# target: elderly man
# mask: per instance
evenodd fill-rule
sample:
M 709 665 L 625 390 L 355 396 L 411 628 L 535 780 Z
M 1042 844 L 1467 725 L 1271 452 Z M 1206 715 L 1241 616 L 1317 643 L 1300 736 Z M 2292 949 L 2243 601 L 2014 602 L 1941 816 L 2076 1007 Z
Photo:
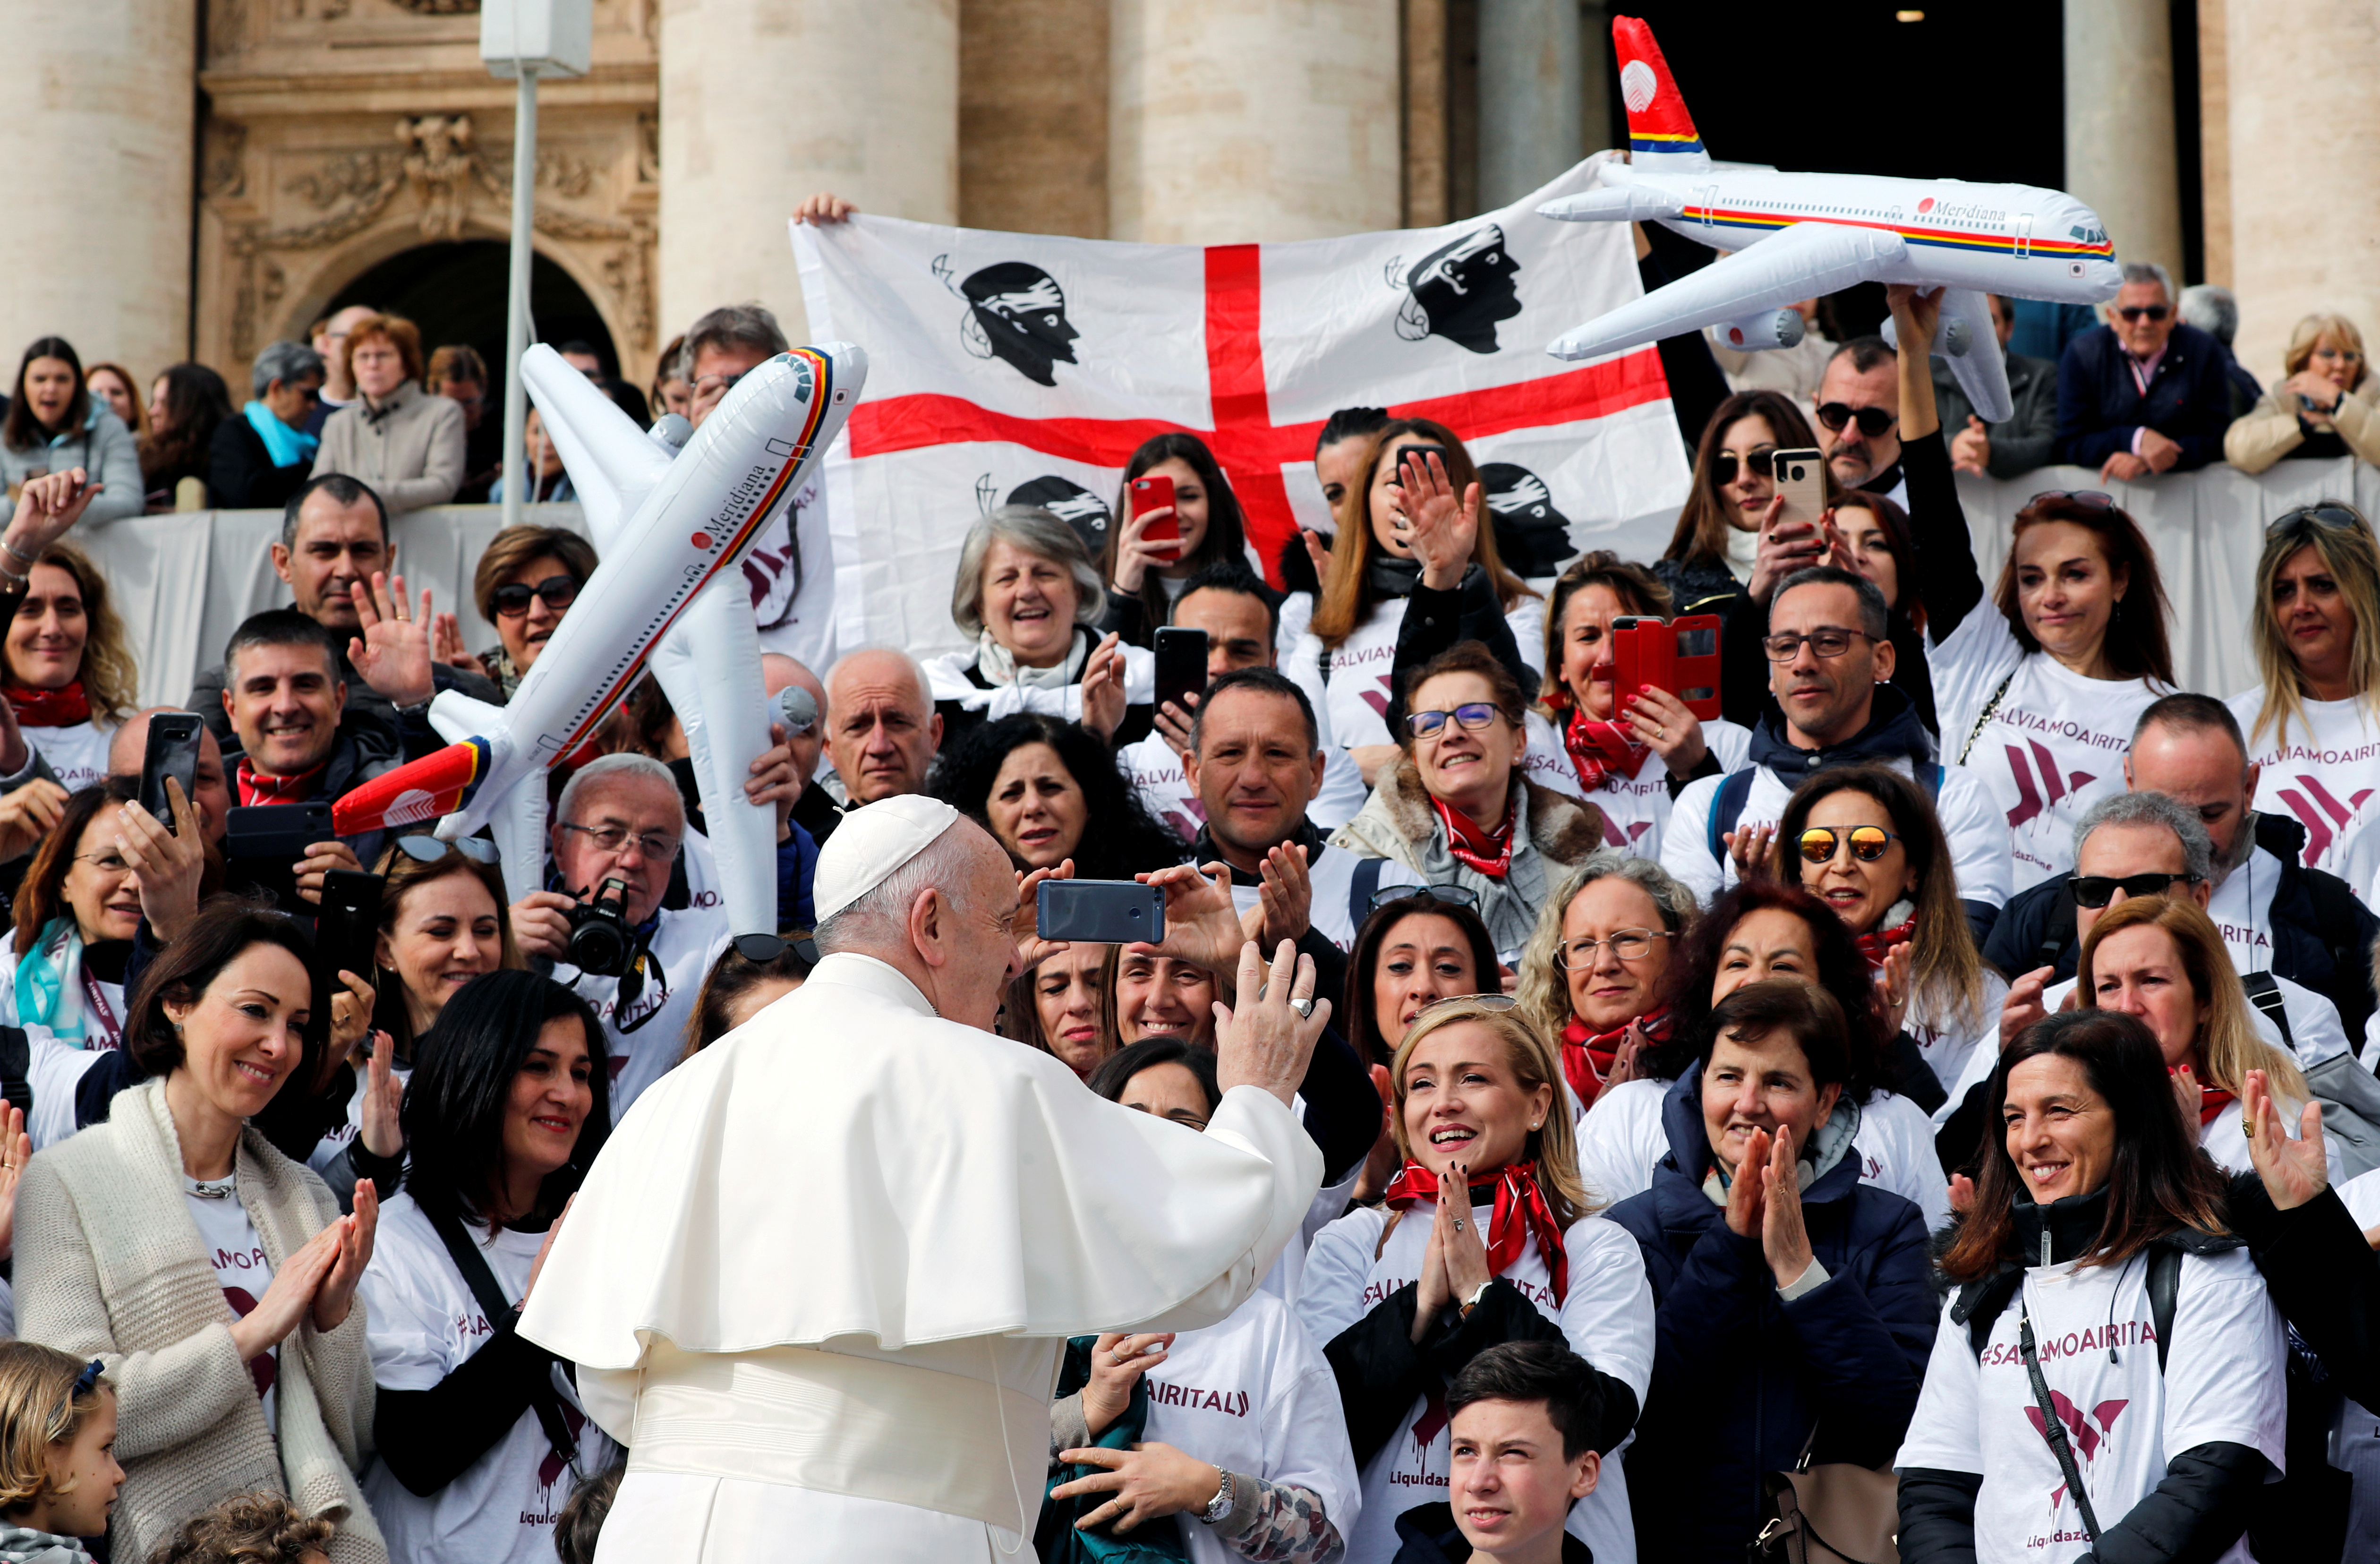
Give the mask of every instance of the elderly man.
M 1240 956 L 1235 1007 L 1217 1026 L 1216 1071 L 1222 1097 L 1203 1136 L 1087 1094 L 1060 1061 L 988 1034 L 1008 981 L 1028 957 L 1012 936 L 1021 891 L 993 838 L 940 801 L 901 795 L 851 816 L 824 850 L 818 884 L 821 962 L 804 987 L 672 1074 L 613 1134 L 556 1238 L 519 1326 L 523 1336 L 576 1364 L 589 1413 L 635 1449 L 605 1529 L 605 1552 L 656 1564 L 868 1559 L 882 1564 L 983 1564 L 1029 1543 L 1049 1464 L 1050 1390 L 1066 1337 L 1190 1328 L 1227 1315 L 1294 1233 L 1318 1184 L 1321 1159 L 1287 1107 L 1327 1013 L 1308 963 L 1280 951 L 1268 977 L 1252 943 Z M 1145 1333 L 1108 1346 L 1119 1361 L 1151 1345 Z M 1209 1502 L 1232 1508 L 1229 1483 Z
M 2227 351 L 2209 333 L 2179 321 L 2170 276 L 2155 262 L 2129 262 L 2105 324 L 2069 342 L 2058 367 L 2057 461 L 2098 468 L 2101 479 L 2134 480 L 2169 471 L 2189 471 L 2221 459 L 2224 432 L 2231 420 Z
M 1931 358 L 1930 370 L 1942 429 L 1946 431 L 1954 469 L 2006 479 L 2048 465 L 2053 460 L 2057 417 L 2057 364 L 2048 360 L 2007 352 L 2015 327 L 2013 306 L 2005 296 L 1990 295 L 1988 302 L 1995 331 L 2003 350 L 2013 410 L 2008 421 L 1988 425 L 1980 418 L 1949 370 L 1948 358 Z
M 1837 348 L 1821 379 L 1815 410 L 1823 450 L 1837 480 L 1846 489 L 1858 489 L 1888 497 L 1906 508 L 1908 503 L 1900 466 L 1899 369 L 1896 350 L 1880 336 L 1867 335 L 1852 338 Z
M 828 681 L 826 754 L 840 780 L 849 806 L 855 807 L 892 796 L 922 793 L 942 737 L 943 721 L 930 700 L 927 677 L 916 660 L 898 649 L 879 647 L 850 652 L 832 666 Z
M 549 840 L 557 889 L 533 890 L 514 902 L 510 914 L 515 940 L 526 956 L 552 964 L 553 978 L 571 987 L 594 1008 L 605 1030 L 614 1121 L 677 1060 L 703 981 L 731 937 L 727 915 L 719 904 L 674 910 L 662 906 L 687 828 L 676 784 L 666 766 L 645 756 L 624 753 L 601 758 L 572 774 L 555 809 Z M 626 952 L 621 964 L 592 971 L 569 960 L 574 913 L 590 907 L 611 922 Z

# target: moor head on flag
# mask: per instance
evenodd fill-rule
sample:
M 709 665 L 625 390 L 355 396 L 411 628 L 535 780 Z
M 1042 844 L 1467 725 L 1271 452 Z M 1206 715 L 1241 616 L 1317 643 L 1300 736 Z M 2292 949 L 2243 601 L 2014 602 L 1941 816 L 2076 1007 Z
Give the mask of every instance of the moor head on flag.
M 941 255 L 934 260 L 932 271 L 969 307 L 959 333 L 967 352 L 979 358 L 1000 358 L 1039 385 L 1055 386 L 1054 365 L 1076 363 L 1072 344 L 1080 334 L 1067 319 L 1065 296 L 1054 279 L 1042 268 L 1022 261 L 1001 262 L 977 270 L 954 285 L 949 255 Z
M 1388 281 L 1409 295 L 1399 310 L 1395 329 L 1399 338 L 1415 343 L 1434 334 L 1483 356 L 1497 351 L 1496 324 L 1522 312 L 1514 278 L 1521 267 L 1508 253 L 1501 225 L 1490 224 L 1461 236 L 1422 259 L 1402 276 L 1397 275 L 1400 261 L 1390 262 Z
M 1095 560 L 1102 555 L 1113 516 L 1108 505 L 1099 495 L 1062 476 L 1046 475 L 1018 485 L 1006 495 L 1005 503 L 1046 509 L 1068 523 L 1083 540 L 1087 550 Z M 981 509 L 988 513 L 991 507 L 988 501 L 988 474 L 977 486 Z
M 1513 463 L 1491 462 L 1480 467 L 1480 478 L 1495 533 L 1500 560 L 1523 576 L 1552 574 L 1574 551 L 1569 536 L 1570 520 L 1558 507 L 1546 482 L 1530 469 Z

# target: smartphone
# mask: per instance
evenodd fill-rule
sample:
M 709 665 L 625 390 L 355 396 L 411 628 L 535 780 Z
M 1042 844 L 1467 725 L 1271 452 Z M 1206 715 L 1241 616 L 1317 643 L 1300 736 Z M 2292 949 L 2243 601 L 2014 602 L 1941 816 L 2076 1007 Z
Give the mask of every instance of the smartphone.
M 151 718 L 137 801 L 171 833 L 177 829 L 164 783 L 169 777 L 179 782 L 185 799 L 191 797 L 199 752 L 201 720 L 195 712 L 161 712 Z
M 1777 491 L 1787 501 L 1778 518 L 1779 527 L 1792 522 L 1807 523 L 1813 538 L 1819 537 L 1821 517 L 1826 509 L 1826 464 L 1822 453 L 1814 448 L 1792 448 L 1775 451 L 1772 468 Z
M 311 844 L 335 839 L 330 801 L 315 800 L 298 804 L 234 807 L 226 811 L 224 850 L 226 859 L 252 858 L 292 862 L 303 857 Z
M 330 993 L 341 990 L 335 975 L 343 969 L 371 982 L 385 879 L 380 875 L 348 870 L 332 870 L 325 872 L 321 908 L 316 923 L 317 977 Z
M 1045 879 L 1037 891 L 1037 932 L 1041 939 L 1104 944 L 1157 943 L 1164 939 L 1164 896 L 1162 889 L 1131 880 Z
M 1668 623 L 1652 616 L 1616 616 L 1610 624 L 1613 642 L 1612 674 L 1616 691 L 1631 693 L 1647 685 L 1674 694 L 1700 721 L 1715 720 L 1719 714 L 1719 615 L 1687 615 Z
M 1154 510 L 1171 508 L 1176 504 L 1174 480 L 1172 477 L 1159 475 L 1134 479 L 1131 485 L 1133 513 L 1135 517 Z M 1171 551 L 1158 551 L 1153 556 L 1167 564 L 1179 561 L 1181 534 L 1178 515 L 1170 515 L 1151 524 L 1143 535 L 1144 542 L 1176 544 Z
M 1168 626 L 1155 631 L 1155 708 L 1160 713 L 1170 701 L 1189 716 L 1193 709 L 1184 697 L 1202 694 L 1208 682 L 1208 635 L 1204 630 Z

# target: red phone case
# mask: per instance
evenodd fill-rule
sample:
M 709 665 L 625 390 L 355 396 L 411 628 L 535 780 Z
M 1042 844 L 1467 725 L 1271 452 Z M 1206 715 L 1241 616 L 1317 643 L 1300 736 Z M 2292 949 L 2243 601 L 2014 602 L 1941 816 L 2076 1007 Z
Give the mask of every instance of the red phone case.
M 1715 720 L 1719 714 L 1720 657 L 1718 648 L 1722 619 L 1715 614 L 1686 615 L 1667 624 L 1654 621 L 1613 630 L 1613 673 L 1616 696 L 1622 699 L 1646 685 L 1675 694 L 1700 721 Z
M 1175 503 L 1174 480 L 1169 477 L 1148 477 L 1132 480 L 1134 515 L 1138 515 L 1151 510 L 1172 507 Z M 1152 524 L 1143 536 L 1146 542 L 1179 542 L 1181 535 L 1177 515 Z M 1180 551 L 1178 547 L 1160 556 L 1168 564 L 1179 561 Z

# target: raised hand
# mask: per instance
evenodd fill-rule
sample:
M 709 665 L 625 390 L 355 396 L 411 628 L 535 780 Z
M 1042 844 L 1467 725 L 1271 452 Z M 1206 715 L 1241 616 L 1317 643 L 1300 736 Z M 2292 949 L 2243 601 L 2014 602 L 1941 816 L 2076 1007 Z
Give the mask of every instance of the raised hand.
M 353 1213 L 338 1219 L 326 1231 L 337 1235 L 330 1262 L 312 1301 L 311 1318 L 317 1331 L 334 1330 L 346 1319 L 358 1286 L 370 1260 L 376 1229 L 378 1200 L 375 1185 L 367 1178 L 356 1182 Z
M 1147 1372 L 1166 1361 L 1176 1336 L 1172 1333 L 1108 1333 L 1097 1337 L 1091 1354 L 1090 1375 L 1081 1392 L 1082 1410 L 1090 1437 L 1097 1438 L 1128 1410 L 1133 1387 Z
M 1124 685 L 1126 667 L 1119 635 L 1110 634 L 1098 644 L 1086 662 L 1081 686 L 1081 725 L 1105 743 L 1111 743 L 1115 732 L 1123 720 L 1127 704 Z
M 196 814 L 177 778 L 168 776 L 164 782 L 176 829 L 170 833 L 139 802 L 128 802 L 120 813 L 115 843 L 118 852 L 136 873 L 142 913 L 161 943 L 171 943 L 196 912 L 205 864 L 205 849 Z
M 229 1323 L 229 1331 L 242 1363 L 248 1362 L 278 1345 L 303 1323 L 315 1306 L 318 1292 L 341 1251 L 351 1218 L 341 1216 L 277 1266 L 272 1281 L 250 1313 Z M 370 1181 L 358 1181 L 367 1189 Z
M 385 1159 L 396 1158 L 405 1149 L 401 1121 L 404 1084 L 393 1074 L 394 1039 L 383 1031 L 372 1033 L 373 1046 L 361 1085 L 359 1138 L 371 1155 Z
M 2326 1152 L 2322 1134 L 2320 1105 L 2310 1100 L 2301 1111 L 2299 1138 L 2291 1139 L 2283 1125 L 2265 1070 L 2249 1071 L 2241 1093 L 2251 1160 L 2277 1210 L 2289 1210 L 2316 1197 L 2328 1184 Z
M 1439 1181 L 1438 1213 L 1446 1225 L 1442 1247 L 1444 1271 L 1451 1302 L 1459 1305 L 1492 1279 L 1484 1238 L 1475 1218 L 1468 1184 L 1472 1170 L 1468 1163 L 1454 1163 Z
M 431 589 L 422 590 L 418 617 L 407 614 L 404 576 L 374 572 L 368 591 L 351 596 L 363 634 L 349 640 L 348 659 L 367 685 L 399 707 L 419 707 L 434 697 L 430 626 L 434 618 Z
M 1304 847 L 1281 843 L 1268 850 L 1262 866 L 1257 911 L 1261 915 L 1260 927 L 1254 936 L 1265 946 L 1300 940 L 1311 926 L 1312 885 Z
M 2042 1001 L 2043 993 L 2054 975 L 2055 967 L 2044 966 L 2021 976 L 2010 987 L 2004 1000 L 1999 1023 L 1999 1047 L 2004 1050 L 2012 1044 L 2031 1026 L 2046 1018 L 2047 1012 Z
M 1239 961 L 1236 1008 L 1215 1002 L 1217 1083 L 1225 1093 L 1239 1085 L 1255 1085 L 1274 1095 L 1285 1107 L 1291 1104 L 1305 1073 L 1313 1048 L 1329 1022 L 1330 1001 L 1315 999 L 1317 974 L 1312 957 L 1299 954 L 1290 941 L 1278 944 L 1269 972 L 1262 965 L 1257 946 L 1251 940 L 1244 946 Z
M 47 778 L 36 777 L 0 797 L 0 860 L 15 859 L 33 851 L 62 818 L 68 794 L 62 786 Z
M 77 467 L 28 480 L 21 488 L 16 509 L 4 534 L 6 544 L 25 558 L 35 558 L 79 520 L 92 500 L 104 491 L 104 483 L 91 482 L 85 468 Z
M 1434 453 L 1424 457 L 1409 450 L 1401 455 L 1400 477 L 1403 512 L 1411 527 L 1405 538 L 1422 569 L 1423 584 L 1434 590 L 1450 590 L 1459 586 L 1475 547 L 1480 520 L 1481 487 L 1475 482 L 1469 484 L 1458 500 L 1441 457 Z
M 2185 1064 L 2171 1073 L 2171 1084 L 2186 1126 L 2195 1126 L 2200 1123 L 2204 1099 L 2204 1089 L 2195 1073 L 2194 1065 Z
M 432 657 L 437 662 L 485 677 L 492 677 L 484 662 L 468 650 L 462 636 L 458 616 L 452 612 L 441 612 L 435 615 L 432 629 Z
M 1074 861 L 1070 856 L 1056 866 L 1017 874 L 1017 902 L 1011 925 L 1020 969 L 1028 971 L 1049 957 L 1068 950 L 1068 942 L 1043 940 L 1038 933 L 1038 887 L 1048 879 L 1068 879 L 1074 877 Z
M 1729 851 L 1739 879 L 1777 879 L 1772 855 L 1777 829 L 1772 824 L 1745 828 L 1724 833 L 1722 842 Z
M 1970 413 L 1965 429 L 1953 435 L 1949 447 L 1954 469 L 1981 476 L 1986 473 L 1991 455 L 1988 429 L 1979 418 Z
M 13 1228 L 17 1190 L 32 1153 L 31 1142 L 24 1128 L 24 1114 L 14 1104 L 0 1103 L 0 1259 L 13 1254 Z
M 1439 1203 L 1439 1214 L 1434 1218 L 1426 1244 L 1421 1269 L 1416 1280 L 1416 1306 L 1409 1338 L 1417 1344 L 1435 1328 L 1437 1320 L 1448 1305 L 1451 1296 L 1445 1255 L 1447 1230 L 1443 1213 L 1446 1203 L 1442 1197 Z
M 1914 949 L 1912 942 L 1904 942 L 1889 949 L 1882 966 L 1875 976 L 1878 1000 L 1888 1026 L 1894 1034 L 1902 1030 L 1912 994 Z

